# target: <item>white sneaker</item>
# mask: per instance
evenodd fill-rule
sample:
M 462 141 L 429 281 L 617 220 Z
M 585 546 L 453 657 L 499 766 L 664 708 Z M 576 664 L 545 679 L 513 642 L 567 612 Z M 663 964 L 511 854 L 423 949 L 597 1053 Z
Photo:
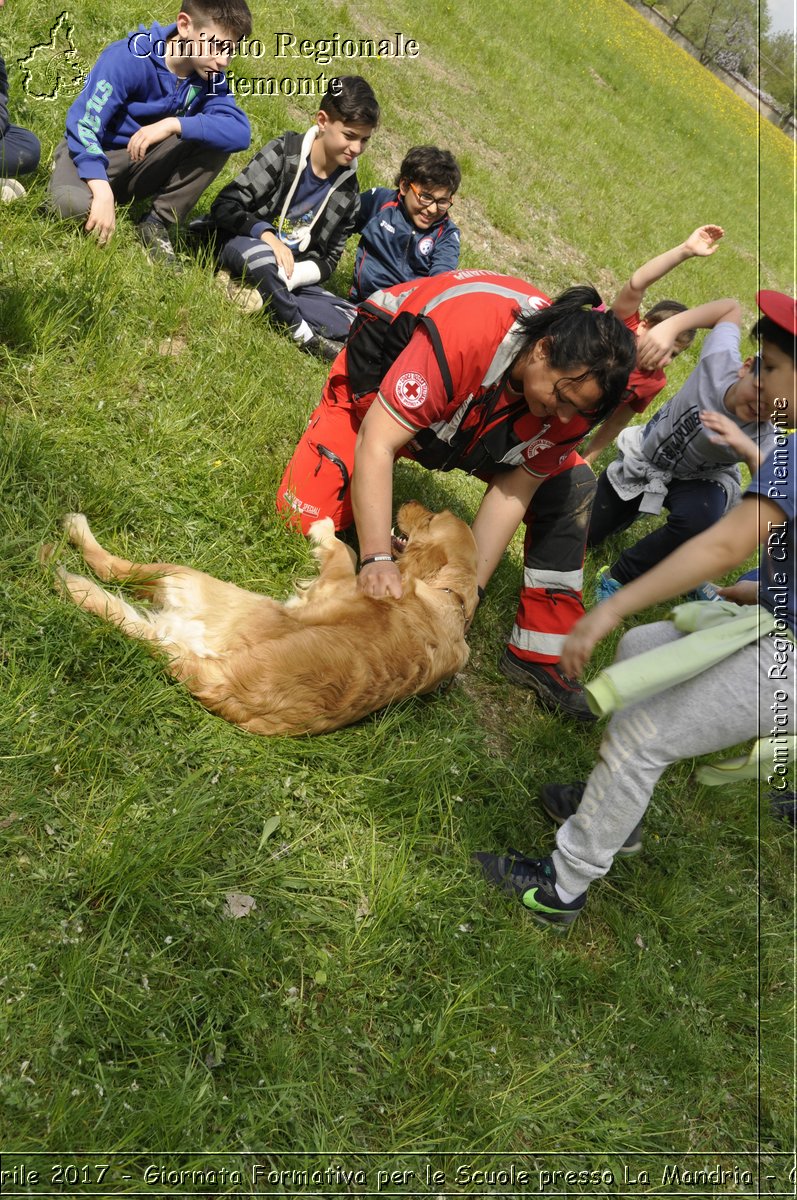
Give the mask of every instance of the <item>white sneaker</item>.
M 9 202 L 23 197 L 27 194 L 26 190 L 20 182 L 13 178 L 0 177 L 0 201 L 5 202 Z
M 217 286 L 224 292 L 228 299 L 234 303 L 246 313 L 255 313 L 264 307 L 264 299 L 256 288 L 243 284 L 238 279 L 233 279 L 228 271 L 221 269 L 216 276 Z

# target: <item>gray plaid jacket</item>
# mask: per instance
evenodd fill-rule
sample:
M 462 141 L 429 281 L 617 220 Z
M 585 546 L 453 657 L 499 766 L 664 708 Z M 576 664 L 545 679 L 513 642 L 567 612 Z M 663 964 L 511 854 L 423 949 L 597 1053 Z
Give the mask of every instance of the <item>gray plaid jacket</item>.
M 276 221 L 299 166 L 303 135 L 288 130 L 282 137 L 274 139 L 258 152 L 236 179 L 220 191 L 211 208 L 211 215 L 222 234 L 227 236 L 248 235 L 254 226 L 265 221 L 274 229 L 271 221 Z M 312 232 L 312 240 L 307 251 L 296 256 L 298 260 L 316 262 L 321 273 L 321 282 L 330 277 L 339 261 L 348 238 L 354 230 L 356 216 L 359 205 L 359 193 L 356 176 L 352 175 L 335 190 Z

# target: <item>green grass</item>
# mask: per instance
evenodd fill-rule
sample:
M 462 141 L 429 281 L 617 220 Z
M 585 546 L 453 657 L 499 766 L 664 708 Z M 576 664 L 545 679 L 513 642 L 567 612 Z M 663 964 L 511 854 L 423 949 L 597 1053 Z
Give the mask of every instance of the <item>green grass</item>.
M 472 663 L 447 696 L 411 701 L 323 739 L 254 739 L 208 715 L 138 646 L 57 599 L 35 556 L 67 510 L 85 510 L 104 543 L 137 559 L 180 559 L 246 586 L 284 596 L 311 561 L 303 540 L 285 532 L 272 507 L 279 476 L 322 386 L 325 372 L 262 322 L 221 303 L 206 265 L 192 264 L 179 279 L 148 267 L 124 218 L 108 251 L 41 217 L 44 167 L 26 200 L 3 210 L 0 300 L 0 560 L 0 785 L 3 853 L 0 1036 L 0 1145 L 11 1151 L 121 1150 L 138 1170 L 159 1151 L 174 1165 L 206 1164 L 208 1151 L 317 1151 L 319 1155 L 393 1152 L 408 1167 L 449 1150 L 485 1166 L 502 1153 L 533 1169 L 618 1166 L 631 1153 L 705 1152 L 792 1149 L 793 834 L 758 812 L 752 788 L 698 788 L 687 762 L 666 773 L 647 817 L 642 859 L 616 864 L 567 938 L 548 937 L 480 883 L 470 852 L 509 843 L 547 851 L 553 831 L 534 801 L 540 782 L 586 777 L 600 733 L 571 728 L 504 681 L 495 664 L 513 618 L 521 554 L 516 543 L 497 573 L 472 633 Z M 422 13 L 403 0 L 318 7 L 304 0 L 256 9 L 256 30 L 364 36 L 400 29 L 422 43 L 418 61 L 360 63 L 383 102 L 384 120 L 362 165 L 363 184 L 390 182 L 407 146 L 431 138 L 459 153 L 465 176 L 456 207 L 465 264 L 516 271 L 549 291 L 590 279 L 609 297 L 634 266 L 709 220 L 726 226 L 726 242 L 711 260 L 686 264 L 650 298 L 738 295 L 751 323 L 757 286 L 791 287 L 792 145 L 748 109 L 617 0 L 546 0 L 517 8 L 442 3 Z M 60 135 L 67 99 L 35 104 L 23 97 L 14 63 L 59 15 L 18 0 L 0 24 L 16 119 L 36 125 L 47 159 Z M 81 4 L 74 40 L 85 60 L 141 20 L 169 15 L 115 1 Z M 472 516 L 479 499 L 472 482 L 399 465 L 395 494 Z M 256 144 L 312 118 L 308 103 L 264 98 L 247 101 Z M 243 74 L 318 74 L 313 65 L 269 58 L 235 65 Z M 241 921 L 222 916 L 228 891 L 254 895 L 258 907 Z M 695 365 L 696 347 L 673 366 L 673 388 Z M 343 290 L 354 257 L 351 247 L 334 281 Z

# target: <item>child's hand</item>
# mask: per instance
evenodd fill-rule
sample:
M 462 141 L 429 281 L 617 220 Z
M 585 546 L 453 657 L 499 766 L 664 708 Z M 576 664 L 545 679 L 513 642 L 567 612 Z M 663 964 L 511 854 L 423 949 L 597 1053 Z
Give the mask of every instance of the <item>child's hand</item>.
M 174 117 L 169 117 L 140 128 L 130 138 L 127 145 L 128 154 L 133 162 L 142 161 L 149 149 L 170 137 L 181 132 L 181 125 L 178 119 Z
M 753 605 L 758 603 L 759 585 L 756 580 L 742 580 L 728 587 L 716 589 L 722 598 L 740 605 Z
M 105 245 L 111 238 L 115 229 L 116 221 L 116 212 L 114 196 L 110 184 L 102 180 L 90 180 L 89 185 L 92 196 L 91 204 L 87 220 L 84 227 L 86 232 L 95 234 L 100 245 Z
M 713 254 L 716 250 L 720 241 L 724 235 L 724 231 L 722 227 L 715 225 L 706 225 L 695 230 L 685 242 L 684 245 L 691 255 L 704 257 Z
M 758 456 L 758 448 L 753 440 L 739 428 L 735 422 L 723 414 L 711 411 L 702 411 L 699 416 L 705 429 L 709 431 L 709 440 L 715 444 L 727 446 L 738 454 L 739 458 L 747 461 L 751 455 Z
M 271 231 L 267 231 L 260 235 L 262 240 L 273 250 L 278 267 L 281 267 L 287 279 L 290 279 L 293 273 L 295 260 L 292 252 L 288 246 L 278 237 Z
M 562 671 L 572 679 L 580 676 L 587 664 L 596 645 L 619 625 L 622 617 L 615 612 L 611 597 L 601 603 L 577 622 L 564 642 L 560 661 Z
M 652 371 L 664 367 L 669 364 L 674 356 L 678 332 L 667 332 L 671 318 L 655 326 L 646 328 L 638 335 L 637 348 L 637 366 L 643 370 Z

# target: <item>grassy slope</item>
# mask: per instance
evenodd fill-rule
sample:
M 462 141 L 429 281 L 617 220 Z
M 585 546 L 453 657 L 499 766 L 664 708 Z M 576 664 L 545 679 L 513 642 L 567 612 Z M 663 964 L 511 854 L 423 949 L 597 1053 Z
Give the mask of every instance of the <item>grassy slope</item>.
M 468 862 L 469 851 L 508 842 L 547 850 L 552 832 L 532 800 L 538 780 L 584 777 L 599 740 L 541 712 L 499 676 L 494 663 L 514 610 L 518 550 L 501 566 L 474 633 L 472 665 L 448 699 L 409 703 L 328 739 L 256 741 L 207 716 L 136 647 L 57 601 L 35 563 L 35 545 L 53 537 L 60 513 L 81 507 L 106 542 L 139 558 L 170 556 L 279 595 L 308 563 L 303 542 L 283 532 L 271 509 L 276 482 L 325 375 L 262 325 L 219 303 L 206 270 L 194 266 L 178 281 L 146 267 L 125 222 L 110 253 L 37 216 L 44 175 L 29 201 L 3 212 L 0 377 L 5 406 L 0 437 L 3 692 L 0 721 L 5 853 L 0 1138 L 19 1147 L 484 1149 L 525 1152 L 639 1150 L 751 1148 L 756 1140 L 756 813 L 745 788 L 722 794 L 694 787 L 687 763 L 669 772 L 650 814 L 644 861 L 618 864 L 565 943 L 545 937 L 483 888 Z M 456 211 L 464 232 L 464 262 L 520 272 L 552 291 L 588 277 L 609 293 L 636 264 L 708 219 L 728 229 L 721 252 L 652 292 L 691 301 L 736 293 L 752 318 L 756 285 L 791 288 L 791 145 L 768 125 L 761 130 L 762 207 L 757 207 L 757 130 L 752 112 L 617 0 L 548 0 L 501 10 L 441 2 L 418 19 L 415 5 L 367 0 L 358 5 L 277 4 L 258 9 L 258 32 L 288 28 L 303 36 L 404 32 L 422 42 L 420 61 L 367 63 L 385 118 L 362 170 L 365 183 L 389 181 L 406 146 L 431 137 L 459 152 L 466 178 Z M 791 961 L 791 836 L 762 817 L 763 1142 L 772 1149 L 790 1145 L 791 1080 L 784 1040 Z M 116 1 L 83 4 L 74 39 L 85 59 L 139 20 L 165 16 Z M 467 483 L 401 467 L 396 493 L 472 513 L 478 493 Z M 0 26 L 9 65 L 46 31 L 50 15 L 21 0 Z M 291 101 L 249 100 L 256 142 L 309 122 L 310 110 Z M 16 105 L 52 152 L 66 104 Z M 258 910 L 238 923 L 220 918 L 225 891 L 252 893 Z M 268 75 L 284 65 L 268 58 L 235 69 Z M 694 352 L 672 370 L 676 384 L 694 364 Z M 336 279 L 344 287 L 351 251 Z

